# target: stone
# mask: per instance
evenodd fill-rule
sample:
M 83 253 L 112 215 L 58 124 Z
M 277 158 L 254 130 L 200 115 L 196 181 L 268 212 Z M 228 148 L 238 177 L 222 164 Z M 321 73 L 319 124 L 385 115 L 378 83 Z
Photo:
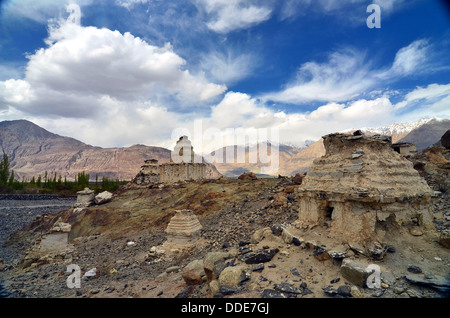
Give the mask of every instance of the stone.
M 220 285 L 220 286 L 237 287 L 241 282 L 246 280 L 247 277 L 244 266 L 235 266 L 233 267 L 226 267 L 220 274 L 218 281 Z
M 361 292 L 358 287 L 354 286 L 351 287 L 351 291 L 350 293 L 353 298 L 363 298 L 363 294 Z
M 275 197 L 272 203 L 272 204 L 274 207 L 278 207 L 285 206 L 287 203 L 287 197 L 285 193 L 279 192 Z
M 212 295 L 216 295 L 216 294 L 220 293 L 220 285 L 218 281 L 217 280 L 213 280 L 209 282 L 209 287 Z
M 225 261 L 233 257 L 232 253 L 226 252 L 209 252 L 205 257 L 203 261 L 204 265 L 204 270 L 207 277 L 208 281 L 211 281 L 217 279 L 226 266 L 226 262 Z
M 421 236 L 423 235 L 423 231 L 417 226 L 413 226 L 415 227 L 410 228 L 409 231 L 411 235 L 416 236 Z
M 368 271 L 367 272 L 367 267 L 361 264 L 349 259 L 344 259 L 341 266 L 340 271 L 342 276 L 350 282 L 360 287 L 365 287 L 367 279 L 370 275 Z
M 263 263 L 259 263 L 261 264 L 257 264 L 252 267 L 252 271 L 256 272 L 260 272 L 264 270 L 265 267 Z
M 272 232 L 275 236 L 279 236 L 281 235 L 283 231 L 283 227 L 282 225 L 278 223 L 273 223 L 275 224 L 272 224 L 270 228 Z
M 422 273 L 422 269 L 418 266 L 409 264 L 407 269 L 408 271 L 409 272 L 417 274 Z
M 441 138 L 440 143 L 441 141 L 441 145 L 447 149 L 450 149 L 450 130 L 447 130 Z
M 326 295 L 334 297 L 334 296 L 338 295 L 338 293 L 337 289 L 334 288 L 330 286 L 326 286 L 328 287 L 322 288 L 322 289 Z
M 287 283 L 282 283 L 280 284 L 276 284 L 274 285 L 274 289 L 279 292 L 286 295 L 288 297 L 296 296 L 297 295 L 302 293 L 299 290 L 299 289 L 292 285 Z
M 445 230 L 440 232 L 439 242 L 442 246 L 446 248 L 450 248 L 450 230 Z
M 184 267 L 182 271 L 182 277 L 184 281 L 185 281 L 187 285 L 195 285 L 202 284 L 206 276 L 204 268 L 204 265 L 203 260 L 194 260 Z
M 95 277 L 97 274 L 97 268 L 92 268 L 92 269 L 86 272 L 83 276 L 83 278 L 87 278 L 87 279 Z
M 338 287 L 337 292 L 338 294 L 344 297 L 350 297 L 351 295 L 351 287 L 347 285 L 343 285 Z
M 95 204 L 99 205 L 102 204 L 106 203 L 111 201 L 113 197 L 113 194 L 107 191 L 104 191 L 95 196 L 94 199 Z
M 247 264 L 254 264 L 265 263 L 271 261 L 275 254 L 279 252 L 279 248 L 275 248 L 277 249 L 263 250 L 258 252 L 258 251 L 254 253 L 250 253 L 243 256 L 242 260 Z
M 219 292 L 225 296 L 230 295 L 231 295 L 237 292 L 237 288 L 232 287 L 228 286 L 220 286 L 219 291 Z
M 267 227 L 263 228 L 262 228 L 255 231 L 252 237 L 253 241 L 255 242 L 259 242 L 263 240 L 269 233 L 273 233 L 271 232 L 271 228 Z
M 305 176 L 306 175 L 297 173 L 292 179 L 292 183 L 293 182 L 296 184 L 301 185 L 303 180 Z
M 247 172 L 242 174 L 237 178 L 240 180 L 257 180 L 257 178 L 255 174 L 256 173 L 251 172 Z
M 177 272 L 181 269 L 179 266 L 172 266 L 166 269 L 166 273 L 170 273 Z
M 450 293 L 450 280 L 444 277 L 437 275 L 412 274 L 409 274 L 405 276 L 406 280 L 410 282 L 411 283 L 423 286 L 430 287 L 439 291 L 443 293 Z
M 320 261 L 324 261 L 330 259 L 330 255 L 328 253 L 323 247 L 317 246 L 314 249 L 313 256 Z
M 261 298 L 287 298 L 284 296 L 279 292 L 273 289 L 264 289 L 262 293 Z

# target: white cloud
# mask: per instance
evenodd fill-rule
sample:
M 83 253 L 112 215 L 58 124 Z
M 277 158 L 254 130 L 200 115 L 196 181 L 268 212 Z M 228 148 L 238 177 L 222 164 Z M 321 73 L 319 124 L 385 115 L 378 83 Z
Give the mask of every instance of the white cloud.
M 223 93 L 227 88 L 223 85 L 218 85 L 208 82 L 203 74 L 192 74 L 186 67 L 186 61 L 176 54 L 170 44 L 160 47 L 151 45 L 139 38 L 127 33 L 122 34 L 105 28 L 85 27 L 79 25 L 81 13 L 78 6 L 72 5 L 68 19 L 49 28 L 49 36 L 46 40 L 48 47 L 40 49 L 28 57 L 24 80 L 8 80 L 0 83 L 1 100 L 10 105 L 31 113 L 44 115 L 49 114 L 73 117 L 83 117 L 97 111 L 104 111 L 101 100 L 107 98 L 123 101 L 134 101 L 139 102 L 149 100 L 174 99 L 178 108 L 189 103 L 200 104 Z
M 375 79 L 365 62 L 364 55 L 360 52 L 353 50 L 346 50 L 341 52 L 335 52 L 329 55 L 328 61 L 323 63 L 311 62 L 304 63 L 299 69 L 296 79 L 288 84 L 282 91 L 264 95 L 262 98 L 277 101 L 298 104 L 310 101 L 343 101 L 351 99 L 357 96 L 374 85 Z
M 212 79 L 214 81 L 227 84 L 234 83 L 250 75 L 255 68 L 257 64 L 255 55 L 251 54 L 236 54 L 230 50 L 226 52 L 220 52 L 216 50 L 213 50 L 207 54 L 202 55 L 200 64 L 200 68 L 206 72 Z
M 3 12 L 3 18 L 26 18 L 41 23 L 47 23 L 49 19 L 50 19 L 61 14 L 68 4 L 73 5 L 83 6 L 91 4 L 93 0 L 38 0 L 40 1 L 32 0 L 15 0 L 13 1 L 6 1 L 0 4 L 1 8 L 0 12 Z
M 300 104 L 311 101 L 339 102 L 353 99 L 379 88 L 379 81 L 392 82 L 404 77 L 430 70 L 430 45 L 427 40 L 423 39 L 413 42 L 406 47 L 401 48 L 396 55 L 391 67 L 375 69 L 371 67 L 371 61 L 367 60 L 364 53 L 358 50 L 348 49 L 334 52 L 330 54 L 327 61 L 322 63 L 314 62 L 306 62 L 300 67 L 295 80 L 291 81 L 280 91 L 263 95 L 263 99 L 296 104 Z
M 272 10 L 268 5 L 261 5 L 261 2 L 249 0 L 195 0 L 194 2 L 200 10 L 205 12 L 209 20 L 207 23 L 208 28 L 218 33 L 227 33 L 235 30 L 247 28 L 270 19 Z
M 402 76 L 411 74 L 414 72 L 418 72 L 425 68 L 426 64 L 429 60 L 429 56 L 430 46 L 427 40 L 423 39 L 415 41 L 406 47 L 400 49 L 397 53 L 394 62 L 390 71 Z

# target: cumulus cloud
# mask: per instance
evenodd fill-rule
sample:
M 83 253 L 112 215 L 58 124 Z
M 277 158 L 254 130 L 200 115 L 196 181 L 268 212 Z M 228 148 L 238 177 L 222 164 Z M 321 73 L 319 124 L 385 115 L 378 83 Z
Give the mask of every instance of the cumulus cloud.
M 34 113 L 84 117 L 91 112 L 102 111 L 103 99 L 110 98 L 122 101 L 138 101 L 155 100 L 168 97 L 177 100 L 177 107 L 186 103 L 201 103 L 221 94 L 226 90 L 225 86 L 208 82 L 203 74 L 192 74 L 186 67 L 186 61 L 174 52 L 170 44 L 160 47 L 152 45 L 129 33 L 122 33 L 104 28 L 86 27 L 79 25 L 81 13 L 77 5 L 68 6 L 69 17 L 64 21 L 49 27 L 49 35 L 46 41 L 47 47 L 40 49 L 28 57 L 24 80 L 9 80 L 0 82 L 1 99 L 11 106 Z
M 207 16 L 208 20 L 207 24 L 208 28 L 218 33 L 227 33 L 235 30 L 244 29 L 263 22 L 270 19 L 272 11 L 271 7 L 267 5 L 261 5 L 261 1 L 245 0 L 195 0 L 194 2 L 201 11 L 204 11 Z

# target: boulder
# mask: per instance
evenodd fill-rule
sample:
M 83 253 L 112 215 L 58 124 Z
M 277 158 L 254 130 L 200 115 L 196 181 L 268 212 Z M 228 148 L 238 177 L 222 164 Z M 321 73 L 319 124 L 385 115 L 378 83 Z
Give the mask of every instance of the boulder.
M 188 286 L 189 285 L 195 285 L 202 284 L 204 280 L 206 275 L 205 273 L 203 260 L 194 260 L 184 267 L 182 271 L 182 277 Z
M 235 287 L 236 287 L 243 281 L 247 279 L 247 275 L 244 267 L 242 266 L 229 266 L 231 267 L 226 267 L 220 274 L 218 281 L 219 281 L 220 286 Z
M 445 134 L 441 137 L 441 145 L 447 149 L 450 149 L 450 130 L 447 130 Z
M 443 246 L 447 248 L 450 248 L 450 230 L 446 230 L 441 232 L 440 233 L 439 243 Z
M 111 201 L 113 196 L 112 193 L 108 192 L 109 191 L 104 191 L 95 196 L 94 200 L 97 205 L 103 204 L 108 202 Z
M 303 179 L 305 176 L 304 174 L 300 174 L 298 173 L 293 177 L 292 182 L 294 182 L 296 184 L 301 185 L 303 181 Z
M 256 173 L 251 172 L 247 172 L 242 174 L 237 178 L 240 180 L 257 180 L 257 178 L 255 174 Z
M 343 277 L 352 283 L 356 285 L 361 287 L 365 287 L 367 279 L 370 274 L 366 266 L 356 262 L 348 259 L 344 259 L 341 266 L 340 271 Z
M 210 281 L 215 280 L 219 278 L 221 272 L 225 269 L 226 265 L 226 260 L 233 258 L 232 254 L 228 252 L 209 252 L 205 257 L 203 261 L 205 274 L 209 282 Z
M 256 264 L 263 263 L 271 261 L 275 254 L 279 252 L 279 249 L 275 248 L 277 249 L 263 250 L 257 251 L 254 253 L 249 253 L 243 256 L 241 259 L 243 261 L 247 264 Z

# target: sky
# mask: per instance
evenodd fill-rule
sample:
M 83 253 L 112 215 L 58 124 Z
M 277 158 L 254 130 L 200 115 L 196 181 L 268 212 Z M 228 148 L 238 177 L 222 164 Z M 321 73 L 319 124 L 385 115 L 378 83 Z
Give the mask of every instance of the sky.
M 27 119 L 54 133 L 72 137 L 91 145 L 105 147 L 119 147 L 141 144 L 173 148 L 177 133 L 204 135 L 208 129 L 223 137 L 237 131 L 277 131 L 280 143 L 302 146 L 306 140 L 318 140 L 322 135 L 353 128 L 385 126 L 397 122 L 411 122 L 426 118 L 450 118 L 450 11 L 445 1 L 433 0 L 142 0 L 1 0 L 0 5 L 0 120 Z M 217 146 L 210 142 L 209 147 L 196 145 L 204 152 Z M 380 23 L 379 28 L 370 28 L 367 20 Z M 367 9 L 372 3 L 379 7 L 379 13 Z

